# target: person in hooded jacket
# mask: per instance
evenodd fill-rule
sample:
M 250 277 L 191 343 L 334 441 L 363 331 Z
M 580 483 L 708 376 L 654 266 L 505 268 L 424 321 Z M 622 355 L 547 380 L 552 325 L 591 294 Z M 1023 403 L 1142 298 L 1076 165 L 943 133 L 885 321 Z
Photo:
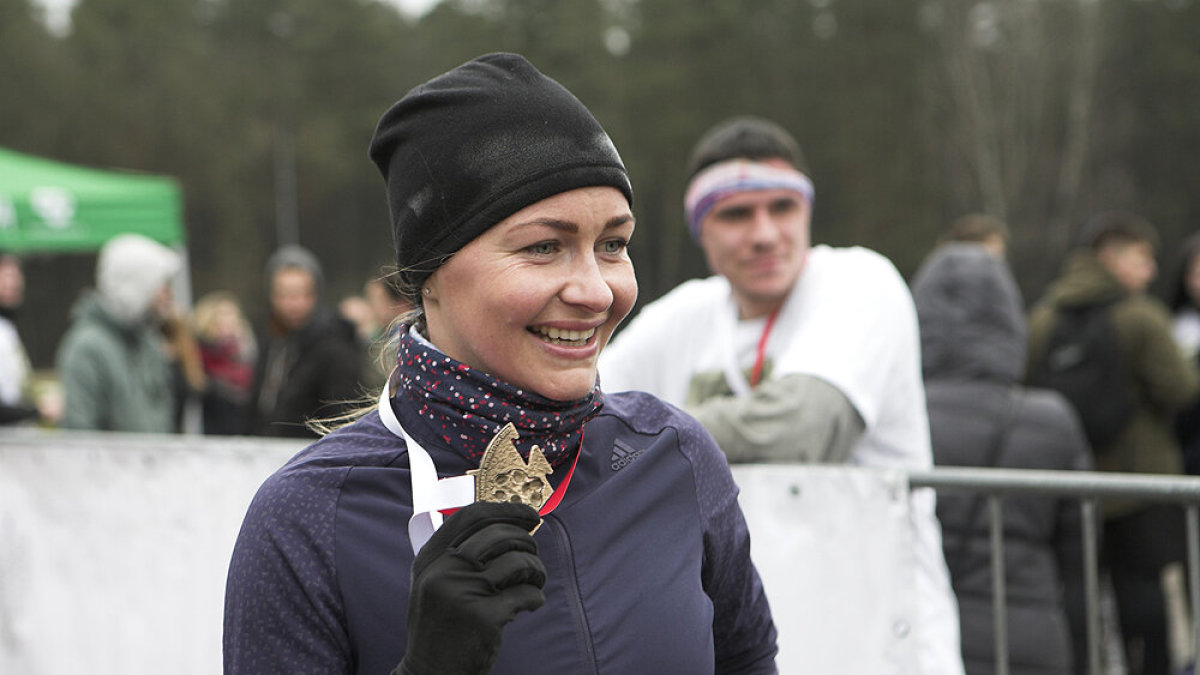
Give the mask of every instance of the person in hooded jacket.
M 250 401 L 250 434 L 267 436 L 315 437 L 316 433 L 307 426 L 308 421 L 317 418 L 338 416 L 362 395 L 358 386 L 361 352 L 354 326 L 340 316 L 319 306 L 324 279 L 319 261 L 309 250 L 297 245 L 286 245 L 274 252 L 265 266 L 269 298 L 269 318 L 257 341 L 259 348 L 254 387 Z
M 1066 400 L 1057 392 L 1020 386 L 1026 355 L 1026 328 L 1018 289 L 1006 264 L 982 245 L 969 243 L 946 243 L 935 249 L 920 267 L 912 286 L 920 326 L 924 379 L 935 465 L 1063 470 L 1089 470 L 1089 450 L 1081 426 Z M 1074 500 L 1032 496 L 1006 496 L 1004 503 L 1004 525 L 1010 672 L 1019 675 L 1067 675 L 1086 652 L 1081 614 L 1081 532 L 1078 506 Z M 964 663 L 969 675 L 993 674 L 995 665 L 988 510 L 982 496 L 952 491 L 938 494 L 937 515 L 942 524 L 944 552 L 959 605 Z
M 97 262 L 95 290 L 84 295 L 73 310 L 73 323 L 61 341 L 56 358 L 56 370 L 62 386 L 64 410 L 59 424 L 66 429 L 167 433 L 178 431 L 181 394 L 205 388 L 196 345 L 186 324 L 173 309 L 171 282 L 180 269 L 179 255 L 169 248 L 139 234 L 121 234 L 108 241 L 100 250 Z

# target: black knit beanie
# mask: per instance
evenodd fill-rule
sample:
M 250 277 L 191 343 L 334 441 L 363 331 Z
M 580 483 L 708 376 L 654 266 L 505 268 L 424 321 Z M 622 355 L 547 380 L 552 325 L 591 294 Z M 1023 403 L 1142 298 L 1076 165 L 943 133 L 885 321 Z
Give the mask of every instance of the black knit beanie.
M 632 190 L 628 175 L 614 145 L 596 119 L 574 95 L 518 55 L 498 53 L 482 56 L 412 89 L 381 117 L 368 153 L 383 174 L 386 185 L 400 277 L 410 294 L 447 258 L 484 231 L 528 205 L 571 189 L 605 185 L 620 189 L 632 206 Z

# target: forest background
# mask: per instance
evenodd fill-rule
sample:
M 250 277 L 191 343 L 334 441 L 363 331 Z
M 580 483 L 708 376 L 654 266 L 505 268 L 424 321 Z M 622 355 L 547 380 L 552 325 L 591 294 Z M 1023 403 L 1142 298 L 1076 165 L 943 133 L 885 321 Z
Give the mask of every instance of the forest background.
M 1163 235 L 1158 292 L 1166 290 L 1180 242 L 1200 226 L 1200 0 L 444 0 L 417 18 L 376 0 L 78 0 L 68 25 L 47 23 L 42 6 L 30 0 L 0 0 L 0 146 L 68 162 L 173 175 L 183 187 L 193 296 L 221 288 L 237 293 L 254 319 L 265 311 L 263 263 L 278 244 L 296 242 L 315 250 L 326 267 L 328 304 L 357 291 L 391 262 L 391 235 L 382 183 L 365 151 L 379 115 L 410 88 L 483 52 L 515 50 L 577 94 L 604 124 L 624 157 L 634 183 L 638 229 L 631 251 L 641 284 L 640 306 L 686 279 L 707 274 L 703 257 L 685 231 L 681 207 L 686 157 L 698 134 L 726 116 L 751 113 L 777 120 L 798 137 L 815 182 L 814 241 L 876 248 L 910 276 L 950 221 L 967 212 L 986 212 L 1007 222 L 1014 232 L 1009 255 L 1027 302 L 1035 301 L 1060 268 L 1077 226 L 1097 209 L 1122 209 L 1145 215 Z M 91 282 L 95 256 L 49 255 L 27 259 L 27 305 L 17 321 L 36 367 L 49 367 L 76 295 Z

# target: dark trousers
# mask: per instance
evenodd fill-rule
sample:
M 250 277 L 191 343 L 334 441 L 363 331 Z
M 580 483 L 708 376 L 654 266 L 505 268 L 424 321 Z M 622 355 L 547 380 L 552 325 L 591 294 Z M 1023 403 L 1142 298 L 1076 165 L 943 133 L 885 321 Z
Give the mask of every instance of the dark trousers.
M 1165 604 L 1160 578 L 1161 571 L 1168 563 L 1186 561 L 1185 517 L 1180 506 L 1163 504 L 1150 506 L 1130 514 L 1106 519 L 1104 531 L 1104 560 L 1111 575 L 1118 608 L 1121 630 L 1126 642 L 1131 675 L 1170 675 Z M 1141 649 L 1129 649 L 1130 644 L 1141 644 Z

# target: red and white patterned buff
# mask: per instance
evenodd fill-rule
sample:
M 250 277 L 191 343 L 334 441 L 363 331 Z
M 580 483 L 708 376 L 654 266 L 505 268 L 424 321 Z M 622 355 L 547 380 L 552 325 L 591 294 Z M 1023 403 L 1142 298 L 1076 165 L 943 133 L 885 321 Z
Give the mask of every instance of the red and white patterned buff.
M 584 424 L 600 412 L 604 399 L 598 384 L 586 397 L 572 401 L 555 401 L 521 389 L 453 359 L 414 336 L 406 326 L 399 337 L 395 376 L 397 401 L 426 419 L 440 435 L 440 440 L 463 456 L 475 462 L 483 455 L 488 443 L 505 424 L 513 423 L 520 436 L 519 453 L 526 460 L 530 446 L 537 444 L 555 470 L 571 462 L 579 448 Z

